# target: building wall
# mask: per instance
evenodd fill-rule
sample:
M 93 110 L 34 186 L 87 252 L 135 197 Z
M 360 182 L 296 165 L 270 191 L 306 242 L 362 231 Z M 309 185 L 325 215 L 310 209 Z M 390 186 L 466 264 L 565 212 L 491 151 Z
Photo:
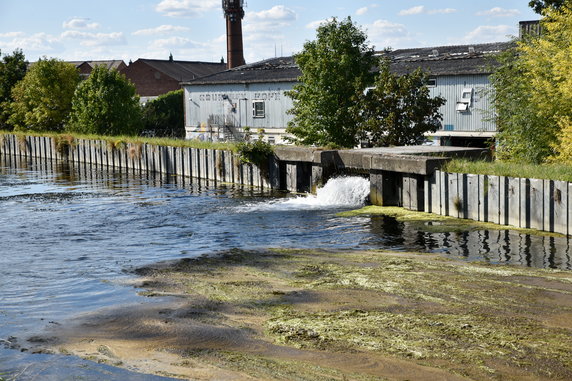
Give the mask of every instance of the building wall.
M 444 76 L 434 77 L 436 80 L 436 86 L 430 88 L 430 92 L 431 96 L 441 96 L 446 99 L 446 103 L 439 109 L 443 116 L 442 126 L 442 130 L 437 132 L 436 136 L 481 136 L 488 137 L 496 132 L 496 124 L 492 121 L 486 119 L 490 118 L 492 111 L 492 105 L 489 92 L 491 88 L 488 75 L 467 75 L 465 76 Z M 462 94 L 465 89 L 472 89 L 472 95 L 469 106 L 466 111 L 457 111 L 457 102 L 461 101 Z
M 249 127 L 252 134 L 256 135 L 259 129 L 265 129 L 265 139 L 275 143 L 282 143 L 287 124 L 293 117 L 286 112 L 293 106 L 292 100 L 285 95 L 285 91 L 291 90 L 294 83 L 281 83 L 247 84 L 203 85 L 184 86 L 185 108 L 185 124 L 187 132 L 186 139 L 198 139 L 212 141 L 229 139 L 233 133 L 238 136 L 244 133 L 245 127 Z M 257 117 L 253 116 L 253 106 L 254 100 L 264 104 L 264 117 Z
M 156 70 L 145 63 L 139 61 L 135 61 L 125 68 L 122 72 L 135 86 L 138 95 L 142 97 L 151 97 L 156 96 L 180 89 L 179 81 L 172 78 Z

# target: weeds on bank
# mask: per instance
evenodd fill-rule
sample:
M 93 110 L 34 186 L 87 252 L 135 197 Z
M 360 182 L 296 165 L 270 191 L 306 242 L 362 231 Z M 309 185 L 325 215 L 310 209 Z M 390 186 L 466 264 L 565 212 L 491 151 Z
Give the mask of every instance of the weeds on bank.
M 26 133 L 11 131 L 0 131 L 0 136 L 4 134 L 12 134 L 18 136 L 41 136 L 50 137 L 56 139 L 63 139 L 60 137 L 69 137 L 72 139 L 82 139 L 99 140 L 107 142 L 108 145 L 117 147 L 118 143 L 129 144 L 148 144 L 166 146 L 182 147 L 206 149 L 237 151 L 236 144 L 229 143 L 204 142 L 196 140 L 190 140 L 166 138 L 153 138 L 130 136 L 116 136 L 68 134 L 27 132 Z
M 496 161 L 475 161 L 456 159 L 447 163 L 443 169 L 448 172 L 489 175 L 539 179 L 545 179 L 567 181 L 572 182 L 572 166 L 561 164 L 546 164 L 538 165 L 515 163 Z

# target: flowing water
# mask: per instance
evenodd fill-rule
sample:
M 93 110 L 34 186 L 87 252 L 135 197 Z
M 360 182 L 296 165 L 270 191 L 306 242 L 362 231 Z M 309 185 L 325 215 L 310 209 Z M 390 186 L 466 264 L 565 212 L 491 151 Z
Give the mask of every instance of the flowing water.
M 408 225 L 383 216 L 341 218 L 336 213 L 362 206 L 369 192 L 369 181 L 356 177 L 333 179 L 314 196 L 291 196 L 248 188 L 222 185 L 181 178 L 146 175 L 136 176 L 81 167 L 71 168 L 43 162 L 31 164 L 0 161 L 0 379 L 37 380 L 85 379 L 90 380 L 158 380 L 164 378 L 143 375 L 85 361 L 69 356 L 32 354 L 27 351 L 34 336 L 74 315 L 112 305 L 134 303 L 154 303 L 150 299 L 139 296 L 130 284 L 130 269 L 159 261 L 189 257 L 235 248 L 260 249 L 271 247 L 304 248 L 417 250 L 492 263 L 571 269 L 569 241 L 564 238 L 531 236 L 507 230 L 433 234 L 419 231 Z

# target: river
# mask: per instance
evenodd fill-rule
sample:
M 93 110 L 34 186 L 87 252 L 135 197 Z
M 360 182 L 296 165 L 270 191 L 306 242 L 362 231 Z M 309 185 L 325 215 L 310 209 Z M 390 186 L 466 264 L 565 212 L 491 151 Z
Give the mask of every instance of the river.
M 165 378 L 144 375 L 67 356 L 29 353 L 34 337 L 51 325 L 57 325 L 75 315 L 113 305 L 133 303 L 154 303 L 151 299 L 138 296 L 130 282 L 133 268 L 160 261 L 196 256 L 234 248 L 255 249 L 273 247 L 310 248 L 417 250 L 494 263 L 556 268 L 568 270 L 572 268 L 569 241 L 561 237 L 532 236 L 507 230 L 458 233 L 430 233 L 417 231 L 407 224 L 382 216 L 337 217 L 337 212 L 361 207 L 370 187 L 366 179 L 344 178 L 329 182 L 316 196 L 300 196 L 175 177 L 128 174 L 82 167 L 72 168 L 48 162 L 22 163 L 0 161 L 0 380 L 60 380 L 75 379 L 98 380 L 160 380 Z

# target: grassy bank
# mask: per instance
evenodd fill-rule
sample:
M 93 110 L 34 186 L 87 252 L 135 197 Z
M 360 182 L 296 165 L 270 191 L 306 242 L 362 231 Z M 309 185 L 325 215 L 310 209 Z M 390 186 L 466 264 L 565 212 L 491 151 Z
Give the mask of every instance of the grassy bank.
M 54 334 L 60 339 L 53 347 L 63 353 L 72 353 L 94 360 L 160 374 L 200 379 L 216 378 L 286 380 L 388 380 L 399 379 L 550 380 L 572 379 L 572 275 L 568 272 L 459 262 L 434 255 L 380 251 L 337 251 L 269 249 L 261 251 L 232 250 L 218 255 L 153 266 L 138 270 L 138 274 L 145 277 L 142 294 L 149 296 L 176 296 L 175 304 L 133 307 L 95 314 L 84 320 L 75 321 L 77 328 L 63 328 Z
M 491 162 L 483 161 L 473 161 L 456 159 L 449 162 L 443 170 L 450 172 L 489 175 L 493 175 L 515 177 L 539 179 L 546 179 L 568 181 L 572 182 L 572 166 L 561 164 L 548 164 L 538 165 L 515 163 L 511 163 L 496 161 Z
M 232 143 L 204 142 L 197 140 L 191 140 L 167 138 L 152 138 L 132 136 L 115 136 L 93 135 L 69 134 L 25 132 L 18 132 L 0 131 L 0 135 L 11 134 L 19 136 L 43 136 L 58 139 L 64 139 L 69 142 L 73 142 L 74 139 L 84 139 L 99 140 L 107 142 L 112 146 L 116 146 L 123 143 L 144 144 L 149 144 L 167 146 L 195 148 L 206 149 L 227 150 L 236 152 L 237 148 L 236 144 Z

